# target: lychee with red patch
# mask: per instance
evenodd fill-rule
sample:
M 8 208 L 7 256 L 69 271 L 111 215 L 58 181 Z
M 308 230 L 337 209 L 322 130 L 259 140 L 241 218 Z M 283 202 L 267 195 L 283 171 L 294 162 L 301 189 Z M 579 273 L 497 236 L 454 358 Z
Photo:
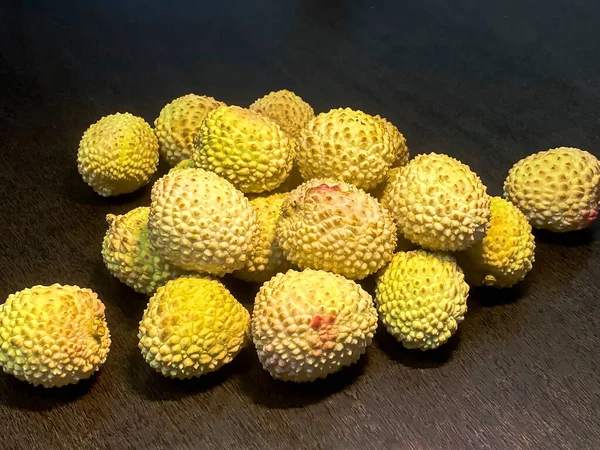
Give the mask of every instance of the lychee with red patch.
M 277 226 L 277 240 L 286 258 L 300 269 L 309 268 L 337 273 L 351 279 L 359 280 L 377 271 L 391 259 L 397 241 L 396 226 L 390 213 L 374 198 L 364 191 L 348 183 L 331 179 L 315 179 L 304 183 L 289 194 L 283 205 Z
M 372 297 L 360 285 L 339 275 L 319 270 L 306 269 L 302 271 L 290 270 L 285 273 L 279 273 L 261 287 L 255 299 L 252 321 L 252 335 L 259 359 L 263 366 L 274 378 L 286 381 L 305 382 L 323 378 L 358 361 L 372 341 L 377 325 L 377 314 Z

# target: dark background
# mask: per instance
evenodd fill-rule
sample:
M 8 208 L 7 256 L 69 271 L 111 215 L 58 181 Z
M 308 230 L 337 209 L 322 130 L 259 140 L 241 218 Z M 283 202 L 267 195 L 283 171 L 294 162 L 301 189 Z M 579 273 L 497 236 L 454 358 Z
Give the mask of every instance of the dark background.
M 104 115 L 128 111 L 152 122 L 167 102 L 190 91 L 244 106 L 273 89 L 295 90 L 319 112 L 344 105 L 387 117 L 406 135 L 411 155 L 431 151 L 447 153 L 470 165 L 497 196 L 510 165 L 530 153 L 562 145 L 588 149 L 598 156 L 600 123 L 600 6 L 596 0 L 513 0 L 335 1 L 331 0 L 203 2 L 131 1 L 2 1 L 0 5 L 0 298 L 28 286 L 56 282 L 91 287 L 104 299 L 113 342 L 108 361 L 98 375 L 73 387 L 44 391 L 0 374 L 0 448 L 205 448 L 442 449 L 598 449 L 600 440 L 599 309 L 600 250 L 598 222 L 588 230 L 564 235 L 536 232 L 537 262 L 524 283 L 503 291 L 472 290 L 468 314 L 456 337 L 440 350 L 424 353 L 405 351 L 381 328 L 362 362 L 322 382 L 299 386 L 276 382 L 262 369 L 251 346 L 223 371 L 184 383 L 160 378 L 144 363 L 137 348 L 137 326 L 147 300 L 112 278 L 103 267 L 100 252 L 106 213 L 122 213 L 149 202 L 149 187 L 130 195 L 108 199 L 97 196 L 81 180 L 76 169 L 77 146 L 84 129 Z M 250 308 L 255 287 L 225 281 L 235 294 Z

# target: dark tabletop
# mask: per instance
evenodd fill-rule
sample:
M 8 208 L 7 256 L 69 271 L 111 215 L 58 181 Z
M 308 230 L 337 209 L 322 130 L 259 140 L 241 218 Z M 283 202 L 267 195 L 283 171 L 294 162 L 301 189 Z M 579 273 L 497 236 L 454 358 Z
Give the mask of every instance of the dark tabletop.
M 172 381 L 155 374 L 144 362 L 137 347 L 137 327 L 147 300 L 109 276 L 100 255 L 106 213 L 123 213 L 138 205 L 149 205 L 149 186 L 131 195 L 103 200 L 84 184 L 76 170 L 77 145 L 84 130 L 103 115 L 127 111 L 153 121 L 167 101 L 191 92 L 244 106 L 272 90 L 286 88 L 297 92 L 319 112 L 344 105 L 388 118 L 406 135 L 411 155 L 435 150 L 457 157 L 479 173 L 491 193 L 498 196 L 510 165 L 528 154 L 558 146 L 582 147 L 600 155 L 600 6 L 596 0 L 490 0 L 360 1 L 311 0 L 182 2 L 178 1 L 4 1 L 0 3 L 0 300 L 21 288 L 56 282 L 93 288 L 107 305 L 107 318 L 113 340 L 108 362 L 94 378 L 57 391 L 33 387 L 0 374 L 0 449 L 71 448 L 156 448 L 489 449 L 600 449 L 599 299 L 600 273 L 599 222 L 587 230 L 563 235 L 536 232 L 536 262 L 526 281 L 511 290 L 472 289 L 467 316 L 456 336 L 441 349 L 426 353 L 404 350 L 382 328 L 360 363 L 320 382 L 297 386 L 272 380 L 249 347 L 225 369 L 190 382 Z M 226 279 L 225 284 L 250 308 L 256 287 Z

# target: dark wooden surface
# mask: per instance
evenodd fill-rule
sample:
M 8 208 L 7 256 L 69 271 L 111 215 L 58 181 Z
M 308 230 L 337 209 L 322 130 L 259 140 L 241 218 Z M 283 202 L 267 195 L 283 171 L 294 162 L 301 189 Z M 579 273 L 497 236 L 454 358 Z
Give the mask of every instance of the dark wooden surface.
M 509 166 L 529 153 L 561 145 L 587 148 L 597 155 L 600 144 L 600 8 L 594 0 L 522 0 L 336 1 L 332 0 L 204 2 L 122 1 L 85 2 L 4 1 L 0 3 L 0 298 L 31 285 L 56 282 L 91 287 L 105 300 L 113 344 L 107 363 L 97 376 L 76 386 L 58 390 L 37 389 L 0 374 L 0 449 L 77 448 L 195 448 L 450 449 L 600 449 L 599 300 L 600 258 L 599 223 L 584 231 L 562 236 L 538 232 L 536 263 L 527 280 L 516 288 L 502 291 L 472 290 L 468 314 L 457 335 L 446 347 L 425 354 L 403 350 L 381 328 L 362 362 L 322 382 L 301 386 L 278 383 L 262 370 L 252 348 L 248 348 L 226 369 L 192 382 L 166 381 L 145 365 L 137 349 L 136 329 L 147 300 L 108 275 L 99 254 L 106 227 L 104 216 L 149 203 L 149 188 L 120 198 L 102 199 L 84 185 L 76 170 L 76 148 L 84 129 L 103 115 L 125 110 L 153 121 L 164 104 L 185 93 L 209 94 L 230 104 L 246 105 L 269 91 L 284 88 L 296 91 L 319 112 L 344 105 L 387 117 L 406 134 L 412 155 L 428 151 L 445 152 L 464 161 L 480 174 L 492 194 L 499 194 Z M 227 280 L 227 284 L 249 308 L 256 288 Z

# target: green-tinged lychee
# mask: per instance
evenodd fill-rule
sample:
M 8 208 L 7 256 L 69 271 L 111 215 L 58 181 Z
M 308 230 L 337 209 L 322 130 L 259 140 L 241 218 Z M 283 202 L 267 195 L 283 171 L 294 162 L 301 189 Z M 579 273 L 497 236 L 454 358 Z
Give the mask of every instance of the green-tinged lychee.
M 158 149 L 158 142 L 154 131 L 146 121 L 129 113 L 117 113 L 103 117 L 86 130 L 80 142 L 77 156 L 78 170 L 84 180 L 98 194 L 105 197 L 130 193 L 147 184 L 157 168 L 159 156 Z
M 153 369 L 167 377 L 183 379 L 200 376 L 217 370 L 232 360 L 249 340 L 250 314 L 219 281 L 208 277 L 186 276 L 169 282 L 164 286 L 159 288 L 154 296 L 150 299 L 139 326 L 139 347 L 145 360 Z
M 165 261 L 158 253 L 150 241 L 147 225 L 150 207 L 138 207 L 123 215 L 110 214 L 106 216 L 109 226 L 103 240 L 102 255 L 104 263 L 110 273 L 124 283 L 138 292 L 148 295 L 152 295 L 158 287 L 163 285 L 168 281 L 186 273 L 187 272 Z
M 396 253 L 387 267 L 379 274 L 376 287 L 376 303 L 379 315 L 388 332 L 407 348 L 425 350 L 434 349 L 445 343 L 457 330 L 467 310 L 467 299 L 469 288 L 464 279 L 464 275 L 453 256 L 441 253 L 431 253 L 421 250 Z
M 110 349 L 111 340 L 105 317 L 105 306 L 94 291 L 76 286 L 53 284 L 49 286 L 37 285 L 10 295 L 0 309 L 0 365 L 5 372 L 31 384 L 48 388 L 74 384 L 93 375 L 105 362 Z

